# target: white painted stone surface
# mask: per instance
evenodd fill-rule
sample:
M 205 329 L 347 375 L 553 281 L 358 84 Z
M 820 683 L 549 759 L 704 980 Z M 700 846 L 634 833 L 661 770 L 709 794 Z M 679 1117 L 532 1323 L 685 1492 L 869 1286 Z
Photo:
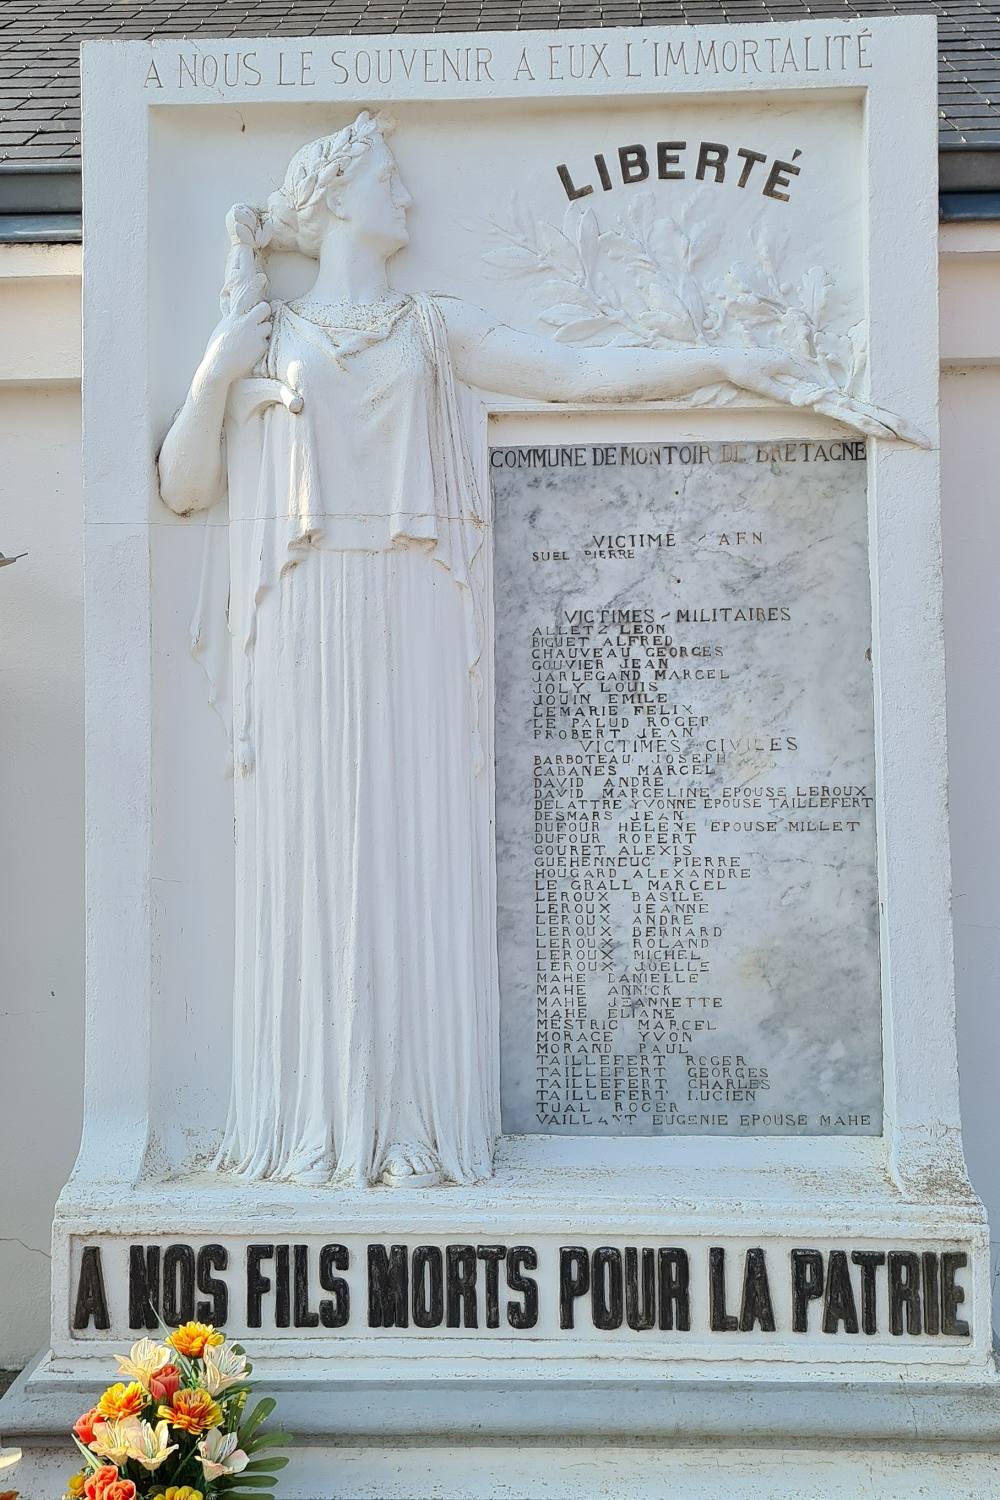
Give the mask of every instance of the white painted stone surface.
M 79 323 L 80 257 L 75 247 L 5 247 L 0 253 L 0 314 L 14 332 L 0 351 L 0 444 L 4 473 L 0 551 L 29 555 L 0 573 L 0 614 L 3 744 L 0 769 L 0 888 L 0 1088 L 12 1118 L 37 1120 L 29 1150 L 9 1152 L 4 1162 L 0 1265 L 0 1367 L 18 1366 L 30 1355 L 49 1316 L 51 1202 L 77 1150 L 82 1102 L 79 1056 L 83 1044 L 84 828 L 83 797 L 82 509 L 80 475 Z
M 678 211 L 683 232 L 644 193 L 607 254 L 626 249 L 625 280 L 645 286 L 639 267 L 687 242 L 683 285 L 671 294 L 666 265 L 646 290 L 649 309 L 633 322 L 625 289 L 604 309 L 600 227 L 592 209 L 568 210 L 561 243 L 574 243 L 582 297 L 599 315 L 576 320 L 570 305 L 559 309 L 555 339 L 516 332 L 459 297 L 400 293 L 388 269 L 411 245 L 406 213 L 413 201 L 389 144 L 390 121 L 363 111 L 341 130 L 300 147 L 267 202 L 233 207 L 226 220 L 231 245 L 218 323 L 157 459 L 161 499 L 179 516 L 207 509 L 206 558 L 214 556 L 228 515 L 228 580 L 200 603 L 192 640 L 230 733 L 234 765 L 235 927 L 232 1095 L 217 1164 L 242 1176 L 343 1183 L 466 1183 L 486 1178 L 497 1133 L 495 926 L 489 815 L 492 767 L 486 754 L 489 496 L 475 477 L 483 411 L 472 409 L 463 432 L 461 390 L 478 389 L 538 403 L 669 401 L 710 406 L 752 397 L 809 407 L 868 433 L 926 443 L 916 424 L 862 399 L 867 338 L 862 318 L 840 336 L 827 324 L 830 276 L 811 266 L 787 297 L 777 278 L 792 273 L 768 226 L 752 221 L 758 268 L 730 270 L 721 293 L 699 284 L 702 239 L 712 236 L 708 201 Z M 272 259 L 284 251 L 319 264 L 306 293 L 286 301 L 271 286 Z M 787 162 L 761 177 L 763 197 L 782 204 L 799 169 Z M 491 222 L 502 243 L 484 259 L 517 270 L 532 255 Z M 518 228 L 546 265 L 553 231 L 516 213 Z M 232 667 L 224 685 L 215 661 L 224 620 L 232 640 Z M 663 296 L 685 297 L 693 310 L 678 323 L 662 311 Z M 335 648 L 312 661 L 308 643 L 332 632 Z M 715 149 L 715 186 L 724 184 L 727 149 Z M 602 347 L 568 347 L 578 331 Z M 437 1065 L 430 1037 L 449 1047 Z

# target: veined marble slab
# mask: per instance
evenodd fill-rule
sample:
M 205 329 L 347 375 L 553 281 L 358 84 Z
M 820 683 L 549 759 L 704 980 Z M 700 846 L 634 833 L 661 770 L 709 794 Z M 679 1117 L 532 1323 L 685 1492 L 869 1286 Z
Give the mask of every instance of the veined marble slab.
M 864 442 L 824 442 L 583 446 L 492 450 L 496 537 L 497 796 L 503 1124 L 506 1132 L 594 1135 L 735 1134 L 878 1134 L 882 1126 L 882 1067 L 874 805 L 874 738 Z

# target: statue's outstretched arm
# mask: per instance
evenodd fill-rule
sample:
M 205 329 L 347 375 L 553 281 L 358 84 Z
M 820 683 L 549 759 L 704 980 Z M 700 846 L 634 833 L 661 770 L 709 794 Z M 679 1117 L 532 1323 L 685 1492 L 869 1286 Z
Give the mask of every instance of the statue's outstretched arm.
M 815 409 L 869 435 L 925 445 L 925 438 L 904 420 L 867 403 L 825 388 L 806 364 L 779 351 L 756 348 L 719 348 L 580 347 L 516 331 L 459 299 L 441 297 L 438 304 L 445 319 L 455 371 L 463 382 L 492 392 L 552 402 L 625 402 L 678 399 L 705 388 L 724 383 L 772 401 Z

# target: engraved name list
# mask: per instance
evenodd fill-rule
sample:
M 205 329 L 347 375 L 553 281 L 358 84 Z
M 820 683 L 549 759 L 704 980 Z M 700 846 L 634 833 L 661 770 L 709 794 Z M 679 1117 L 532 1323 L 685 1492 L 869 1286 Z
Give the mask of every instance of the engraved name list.
M 864 443 L 818 442 L 616 445 L 493 449 L 497 601 L 497 801 L 503 1117 L 507 1132 L 598 1135 L 733 1134 L 875 1134 L 881 1129 L 881 1033 L 876 909 L 873 728 Z

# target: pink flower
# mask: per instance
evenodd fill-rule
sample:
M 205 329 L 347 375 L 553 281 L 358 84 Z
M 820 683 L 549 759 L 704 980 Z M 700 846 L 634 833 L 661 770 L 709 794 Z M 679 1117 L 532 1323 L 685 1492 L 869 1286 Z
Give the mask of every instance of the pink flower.
M 249 1462 L 248 1454 L 237 1447 L 238 1433 L 224 1434 L 218 1427 L 212 1427 L 197 1445 L 205 1478 L 210 1484 L 221 1477 L 236 1475 L 242 1472 Z
M 103 1420 L 95 1407 L 83 1413 L 77 1420 L 73 1427 L 73 1432 L 84 1445 L 88 1445 L 92 1442 L 94 1435 L 94 1427 Z
M 172 1363 L 167 1363 L 150 1375 L 148 1386 L 149 1392 L 154 1401 L 169 1403 L 180 1385 L 181 1373 L 177 1366 Z

